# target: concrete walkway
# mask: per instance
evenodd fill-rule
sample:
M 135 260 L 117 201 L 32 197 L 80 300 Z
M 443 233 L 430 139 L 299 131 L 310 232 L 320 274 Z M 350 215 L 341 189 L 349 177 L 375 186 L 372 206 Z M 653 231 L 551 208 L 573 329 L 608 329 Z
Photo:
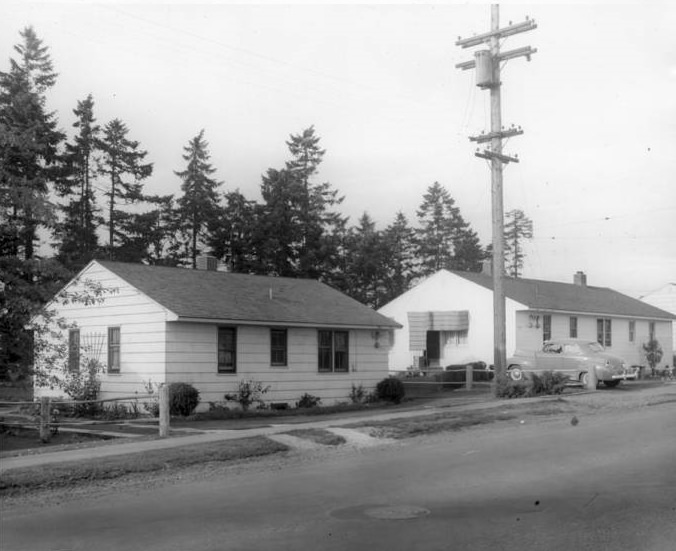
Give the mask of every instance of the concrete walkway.
M 299 424 L 296 419 L 280 417 L 275 422 L 262 427 L 247 429 L 209 429 L 197 434 L 191 434 L 153 440 L 137 440 L 123 439 L 118 443 L 107 442 L 105 445 L 80 449 L 72 449 L 10 457 L 0 458 L 0 474 L 11 469 L 24 468 L 33 468 L 49 464 L 77 461 L 90 461 L 94 459 L 136 453 L 140 453 L 184 446 L 189 446 L 259 436 L 273 435 L 298 429 L 339 427 L 356 423 L 418 417 L 447 412 L 451 409 L 473 410 L 502 406 L 505 402 L 493 400 L 490 394 L 450 397 L 430 402 L 426 405 L 411 409 L 382 412 L 365 412 L 361 415 L 352 414 L 337 418 L 333 416 L 329 419 L 317 419 Z

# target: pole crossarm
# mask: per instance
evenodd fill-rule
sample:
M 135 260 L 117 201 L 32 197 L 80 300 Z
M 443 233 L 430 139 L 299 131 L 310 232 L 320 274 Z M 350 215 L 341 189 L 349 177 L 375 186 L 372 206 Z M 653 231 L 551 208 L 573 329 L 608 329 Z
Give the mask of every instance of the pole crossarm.
M 517 156 L 513 157 L 509 156 L 486 149 L 487 150 L 479 151 L 475 152 L 475 156 L 481 158 L 489 160 L 495 159 L 505 164 L 512 162 L 518 163 L 519 161 Z
M 484 33 L 465 39 L 458 38 L 455 44 L 464 48 L 476 46 L 489 42 L 492 37 L 502 38 L 523 32 L 533 30 L 538 27 L 534 20 L 527 19 L 526 21 L 508 26 L 497 30 Z
M 499 53 L 495 58 L 500 62 L 515 58 L 525 56 L 529 62 L 530 60 L 530 56 L 537 53 L 537 49 L 530 46 L 523 47 Z M 474 59 L 469 61 L 463 62 L 455 65 L 455 68 L 463 70 L 471 69 L 476 67 L 476 63 Z
M 518 135 L 521 135 L 525 132 L 519 127 L 515 127 L 499 132 L 495 132 L 483 133 L 477 136 L 470 136 L 468 140 L 479 143 L 484 143 L 490 141 L 495 138 L 507 138 Z

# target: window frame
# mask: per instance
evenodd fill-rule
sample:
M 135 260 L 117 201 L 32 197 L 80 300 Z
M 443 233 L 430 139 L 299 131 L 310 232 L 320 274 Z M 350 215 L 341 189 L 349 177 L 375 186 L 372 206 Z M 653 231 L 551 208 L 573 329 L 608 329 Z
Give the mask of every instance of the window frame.
M 318 373 L 349 373 L 349 330 L 318 329 L 317 334 L 318 368 Z
M 217 333 L 217 372 L 220 374 L 237 374 L 237 327 L 229 326 L 219 326 Z M 221 355 L 222 351 L 225 354 L 230 353 L 232 358 L 231 364 L 223 362 L 221 362 Z M 221 336 L 227 334 L 232 336 L 232 347 L 226 347 L 227 341 Z
M 270 328 L 270 365 L 273 367 L 288 367 L 288 330 L 284 328 Z M 283 343 L 275 343 L 275 335 L 283 336 Z M 275 353 L 280 354 L 282 359 L 275 357 Z
M 578 338 L 578 317 L 576 316 L 571 316 L 569 319 L 569 337 L 572 338 Z
M 68 370 L 72 372 L 78 372 L 80 368 L 81 351 L 80 350 L 81 336 L 79 328 L 72 328 L 68 330 Z
M 543 342 L 551 340 L 552 336 L 552 316 L 549 314 L 544 314 L 542 319 L 543 325 L 542 324 L 543 332 Z
M 651 341 L 655 340 L 656 330 L 656 322 L 654 321 L 649 321 L 648 324 L 648 333 L 649 341 Z
M 612 347 L 612 318 L 597 318 L 597 342 L 603 346 L 604 348 L 608 348 Z
M 635 342 L 636 334 L 636 321 L 634 320 L 630 320 L 628 324 L 628 338 L 629 342 L 633 343 Z
M 121 369 L 121 330 L 120 326 L 109 326 L 107 335 L 108 339 L 107 344 L 107 356 L 108 360 L 107 367 L 107 372 L 114 374 L 120 373 Z M 112 336 L 116 334 L 117 336 L 116 342 L 113 342 Z M 114 361 L 115 357 L 116 352 L 116 362 Z

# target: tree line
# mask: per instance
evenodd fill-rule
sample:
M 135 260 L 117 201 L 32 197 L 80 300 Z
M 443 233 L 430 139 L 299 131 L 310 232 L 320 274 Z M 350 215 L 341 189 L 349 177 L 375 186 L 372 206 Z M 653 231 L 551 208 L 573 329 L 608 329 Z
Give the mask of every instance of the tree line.
M 414 282 L 441 269 L 477 271 L 490 256 L 448 190 L 437 181 L 426 189 L 412 223 L 402 211 L 382 230 L 366 211 L 352 226 L 339 209 L 344 197 L 330 183 L 319 180 L 319 168 L 326 153 L 313 126 L 288 136 L 288 159 L 283 166 L 269 169 L 261 177 L 259 202 L 247 198 L 237 189 L 226 191 L 212 164 L 204 129 L 188 141 L 183 150 L 183 166 L 174 171 L 181 190 L 177 195 L 150 195 L 143 188 L 154 172 L 147 153 L 119 117 L 101 125 L 95 117 L 95 102 L 91 94 L 75 103 L 71 136 L 60 129 L 57 116 L 47 108 L 46 93 L 58 80 L 49 51 L 30 26 L 22 31 L 8 70 L 0 73 L 0 264 L 5 290 L 1 295 L 3 315 L 0 332 L 6 342 L 55 291 L 93 258 L 166 265 L 196 267 L 198 255 L 213 254 L 233 272 L 319 279 L 376 309 L 409 289 Z M 532 224 L 520 210 L 509 213 L 505 241 L 512 275 L 518 276 L 523 264 L 522 240 L 532 235 Z M 21 353 L 25 342 L 2 343 L 3 355 Z M 47 237 L 55 253 L 48 258 L 38 254 Z

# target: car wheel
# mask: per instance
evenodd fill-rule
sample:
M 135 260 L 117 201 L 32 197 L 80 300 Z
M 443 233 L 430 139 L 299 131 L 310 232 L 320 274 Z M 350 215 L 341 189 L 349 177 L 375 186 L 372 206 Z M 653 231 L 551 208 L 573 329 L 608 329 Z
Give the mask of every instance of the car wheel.
M 522 381 L 524 377 L 523 371 L 520 366 L 511 366 L 508 370 L 508 374 L 510 378 L 514 381 Z
M 621 381 L 619 380 L 612 380 L 608 381 L 604 381 L 604 385 L 607 387 L 615 387 L 619 385 Z
M 580 375 L 579 380 L 582 385 L 585 389 L 588 385 L 589 377 L 589 372 L 585 372 Z M 597 382 L 597 388 L 598 386 L 598 380 Z

